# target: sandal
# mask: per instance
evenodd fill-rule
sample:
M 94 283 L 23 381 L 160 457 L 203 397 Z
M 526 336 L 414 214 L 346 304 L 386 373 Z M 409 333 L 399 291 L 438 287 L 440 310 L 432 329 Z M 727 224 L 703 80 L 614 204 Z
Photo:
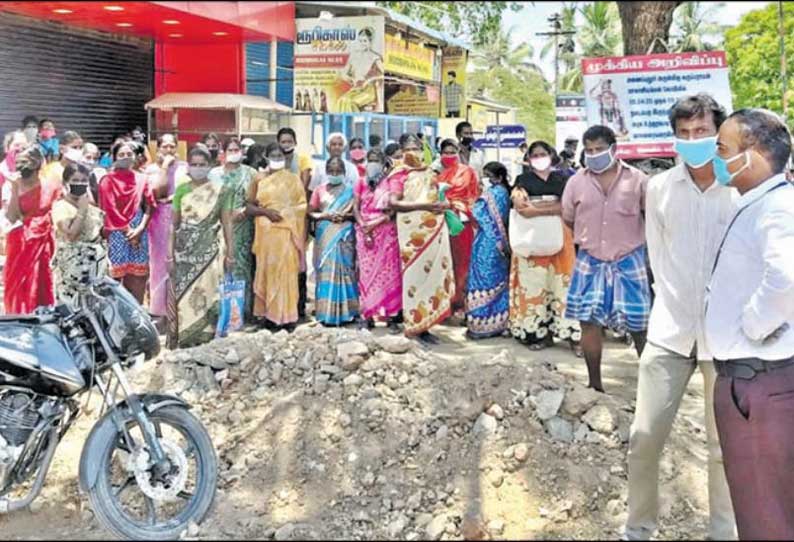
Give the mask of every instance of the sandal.
M 580 344 L 572 341 L 569 342 L 572 351 L 577 358 L 583 358 L 584 354 L 582 348 Z

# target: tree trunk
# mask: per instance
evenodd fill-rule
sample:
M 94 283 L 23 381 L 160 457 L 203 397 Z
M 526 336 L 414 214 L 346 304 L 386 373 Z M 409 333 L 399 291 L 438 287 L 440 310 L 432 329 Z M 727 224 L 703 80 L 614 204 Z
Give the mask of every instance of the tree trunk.
M 656 42 L 657 38 L 667 44 L 674 11 L 676 7 L 684 2 L 678 1 L 635 1 L 630 2 L 617 2 L 621 20 L 625 55 L 646 55 L 653 44 L 652 52 L 666 52 L 660 43 Z

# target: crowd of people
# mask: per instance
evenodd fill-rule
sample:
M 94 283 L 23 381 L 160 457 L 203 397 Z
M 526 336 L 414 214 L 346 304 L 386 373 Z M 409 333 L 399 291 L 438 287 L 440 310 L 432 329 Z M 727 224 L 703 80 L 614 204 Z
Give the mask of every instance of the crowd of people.
M 211 340 L 219 304 L 219 286 L 228 276 L 245 284 L 244 320 L 250 324 L 288 330 L 307 317 L 308 273 L 314 274 L 314 319 L 327 326 L 382 324 L 428 343 L 439 341 L 430 330 L 448 320 L 467 327 L 468 339 L 511 335 L 535 350 L 550 347 L 557 338 L 586 360 L 590 387 L 602 392 L 601 365 L 603 333 L 610 328 L 629 333 L 640 360 L 636 411 L 630 434 L 627 539 L 648 539 L 657 527 L 659 459 L 688 381 L 698 367 L 704 375 L 709 466 L 710 537 L 718 539 L 745 538 L 794 538 L 793 439 L 785 428 L 794 400 L 794 194 L 784 172 L 791 155 L 791 136 L 779 117 L 765 110 L 741 110 L 730 115 L 707 94 L 681 97 L 669 112 L 679 164 L 652 178 L 617 158 L 616 134 L 607 126 L 591 126 L 584 134 L 580 168 L 574 161 L 576 144 L 559 153 L 543 140 L 527 144 L 515 179 L 501 162 L 485 162 L 474 147 L 470 123 L 459 123 L 455 139 L 442 139 L 434 150 L 421 135 L 407 133 L 383 146 L 335 133 L 327 137 L 328 159 L 318 162 L 296 152 L 296 132 L 283 127 L 269 146 L 208 134 L 179 161 L 175 136 L 161 134 L 153 159 L 137 135 L 118 138 L 102 159 L 97 148 L 69 130 L 57 140 L 52 120 L 25 119 L 20 130 L 6 135 L 0 177 L 6 250 L 4 305 L 7 313 L 27 313 L 56 301 L 73 302 L 73 284 L 87 262 L 101 262 L 162 323 L 172 349 Z

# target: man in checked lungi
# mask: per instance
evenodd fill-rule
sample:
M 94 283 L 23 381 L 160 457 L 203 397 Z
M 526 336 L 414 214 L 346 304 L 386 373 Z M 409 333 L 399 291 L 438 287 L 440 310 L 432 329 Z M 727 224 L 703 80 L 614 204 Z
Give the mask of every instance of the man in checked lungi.
M 631 333 L 638 356 L 644 348 L 651 301 L 646 262 L 644 211 L 647 175 L 616 158 L 616 136 L 607 126 L 596 125 L 588 129 L 583 136 L 585 167 L 568 180 L 562 199 L 562 214 L 564 222 L 574 230 L 574 242 L 579 245 L 575 268 L 569 289 L 565 317 L 580 321 L 582 332 L 581 344 L 588 370 L 590 388 L 604 392 L 601 376 L 602 330 L 606 327 Z

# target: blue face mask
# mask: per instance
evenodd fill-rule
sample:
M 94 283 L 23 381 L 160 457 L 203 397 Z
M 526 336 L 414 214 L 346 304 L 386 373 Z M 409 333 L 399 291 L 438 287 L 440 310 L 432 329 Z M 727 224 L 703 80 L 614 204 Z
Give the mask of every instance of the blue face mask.
M 674 146 L 675 151 L 686 165 L 695 169 L 703 167 L 713 160 L 716 155 L 716 149 L 717 135 L 705 138 L 693 140 L 686 140 L 676 138 Z
M 585 163 L 588 169 L 597 174 L 601 174 L 610 168 L 614 163 L 615 158 L 612 152 L 612 146 L 608 149 L 599 153 L 591 155 L 585 154 Z
M 327 178 L 328 180 L 328 184 L 335 186 L 340 184 L 344 181 L 345 177 L 343 175 L 339 175 L 333 176 L 329 175 Z
M 724 186 L 730 185 L 734 178 L 750 166 L 751 158 L 749 151 L 744 152 L 726 160 L 717 155 L 716 154 L 713 160 L 714 164 L 714 173 L 718 183 Z M 728 168 L 728 164 L 744 156 L 745 156 L 746 164 L 732 174 L 730 172 Z

